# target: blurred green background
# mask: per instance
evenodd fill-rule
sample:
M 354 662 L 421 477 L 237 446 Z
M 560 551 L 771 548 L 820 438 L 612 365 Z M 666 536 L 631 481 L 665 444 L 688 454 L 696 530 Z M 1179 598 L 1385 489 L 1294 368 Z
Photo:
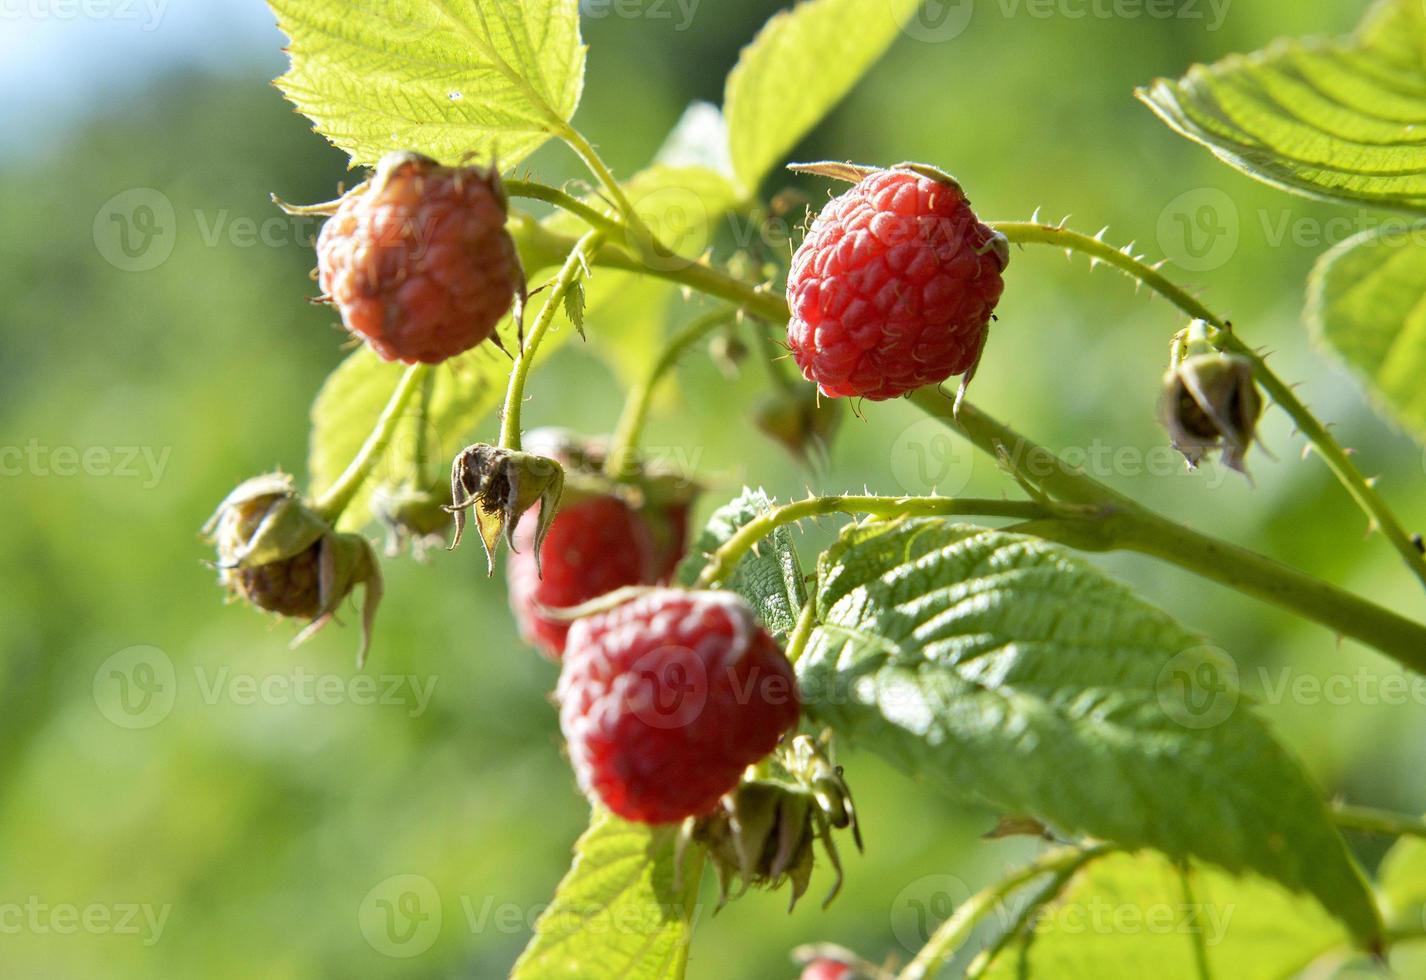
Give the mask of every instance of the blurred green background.
M 63 106 L 38 101 L 0 160 L 0 977 L 501 977 L 526 940 L 588 816 L 560 750 L 550 693 L 556 669 L 522 647 L 474 548 L 388 564 L 367 689 L 354 679 L 353 616 L 290 652 L 290 625 L 226 605 L 196 531 L 223 494 L 247 476 L 284 466 L 301 474 L 309 405 L 345 337 L 328 310 L 306 304 L 315 226 L 281 218 L 269 192 L 293 201 L 328 200 L 347 170 L 267 82 L 282 67 L 272 23 L 228 46 L 227 20 L 165 39 L 165 21 L 126 37 L 114 87 L 96 84 Z M 1157 76 L 1259 46 L 1279 35 L 1347 31 L 1365 6 L 1266 0 L 1192 5 L 1201 16 L 1155 19 L 1136 4 L 961 4 L 971 16 L 953 36 L 903 37 L 866 81 L 800 149 L 798 158 L 930 162 L 957 174 L 985 218 L 1025 218 L 1035 209 L 1177 264 L 1301 386 L 1411 527 L 1426 527 L 1422 449 L 1371 416 L 1355 382 L 1307 345 L 1302 281 L 1317 254 L 1375 216 L 1289 198 L 1218 165 L 1152 119 L 1131 90 Z M 1094 474 L 1192 523 L 1420 616 L 1422 596 L 1279 412 L 1269 412 L 1255 485 L 1211 467 L 1194 476 L 1167 464 L 1153 410 L 1170 334 L 1182 324 L 1167 305 L 1057 252 L 1020 251 L 977 384 L 979 404 L 1047 445 L 1105 459 Z M 1385 703 L 1374 683 L 1398 672 L 1390 662 L 1248 599 L 1143 559 L 1101 560 L 1235 657 L 1245 684 L 1327 791 L 1402 811 L 1426 810 L 1426 703 Z M 844 896 L 822 914 L 815 898 L 784 916 L 785 895 L 749 895 L 716 916 L 705 911 L 693 949 L 691 977 L 791 977 L 794 944 L 831 938 L 875 958 L 906 957 L 925 934 L 915 908 L 979 885 L 1028 851 L 1018 842 L 981 842 L 992 814 L 956 806 L 863 755 L 844 761 L 863 814 L 865 857 L 848 856 Z M 755 29 L 780 4 L 753 0 L 588 7 L 586 95 L 577 120 L 621 175 L 649 159 L 690 99 L 720 100 L 723 76 Z M 907 444 L 929 437 L 905 404 L 870 405 L 845 421 L 827 467 L 808 471 L 756 434 L 743 408 L 768 384 L 750 363 L 740 379 L 727 380 L 708 358 L 694 355 L 647 441 L 694 458 L 708 487 L 701 516 L 751 481 L 784 498 L 807 488 L 924 492 Z M 607 367 L 577 341 L 534 378 L 525 420 L 598 432 L 613 425 L 619 388 Z M 384 941 L 372 908 L 403 891 L 428 889 L 424 930 L 406 947 Z M 551 182 L 578 175 L 571 155 L 548 146 L 528 167 Z M 1009 488 L 993 466 L 977 459 L 968 491 L 993 495 Z M 1284 679 L 1334 679 L 1345 696 L 1282 693 Z M 1353 839 L 1370 868 L 1381 841 Z M 816 181 L 801 184 L 814 202 L 826 195 Z M 171 48 L 201 47 L 202 65 Z

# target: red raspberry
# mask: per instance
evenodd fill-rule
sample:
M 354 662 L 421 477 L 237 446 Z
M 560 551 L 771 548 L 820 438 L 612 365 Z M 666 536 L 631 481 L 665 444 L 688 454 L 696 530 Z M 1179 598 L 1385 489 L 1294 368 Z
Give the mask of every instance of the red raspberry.
M 659 557 L 645 520 L 622 500 L 608 495 L 591 497 L 561 507 L 541 546 L 538 565 L 533 546 L 539 507 L 526 512 L 516 529 L 515 549 L 506 566 L 511 606 L 524 638 L 551 659 L 558 660 L 564 649 L 570 623 L 543 617 L 537 607 L 558 608 L 576 606 L 623 586 L 655 583 L 659 575 Z
M 876 171 L 824 206 L 793 258 L 786 291 L 791 314 L 787 339 L 798 365 L 826 396 L 885 400 L 972 370 L 980 356 L 990 318 L 1004 288 L 1001 275 L 1009 257 L 1003 238 L 978 221 L 958 184 L 905 169 Z
M 722 796 L 737 785 L 744 769 L 772 752 L 782 735 L 796 725 L 801 709 L 792 668 L 779 646 L 759 625 L 750 607 L 733 593 L 660 589 L 605 612 L 577 620 L 571 630 L 557 691 L 562 725 L 580 787 L 623 818 L 648 823 L 669 823 L 713 811 Z
M 377 354 L 386 360 L 437 363 L 469 349 L 489 338 L 523 286 L 523 277 L 513 241 L 505 228 L 506 207 L 497 172 L 471 168 L 448 168 L 418 154 L 400 153 L 384 157 L 371 181 L 347 194 L 322 229 L 317 244 L 320 285 L 327 299 L 339 308 L 346 329 L 365 338 Z
M 817 959 L 807 964 L 802 973 L 800 980 L 853 980 L 856 972 L 851 966 L 831 959 Z

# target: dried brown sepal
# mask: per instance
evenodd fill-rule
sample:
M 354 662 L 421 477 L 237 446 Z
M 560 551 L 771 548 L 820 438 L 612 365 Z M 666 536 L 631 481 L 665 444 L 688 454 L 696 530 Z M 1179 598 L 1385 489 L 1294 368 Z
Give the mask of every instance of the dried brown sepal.
M 827 459 L 830 443 L 841 421 L 843 406 L 839 400 L 820 397 L 814 386 L 799 386 L 794 390 L 777 392 L 762 401 L 755 410 L 754 421 L 759 430 L 785 448 L 801 463 L 809 466 L 824 463 Z
M 1209 453 L 1218 450 L 1225 466 L 1249 476 L 1243 459 L 1256 438 L 1257 426 L 1264 404 L 1257 388 L 1252 361 L 1245 357 L 1217 352 L 1205 341 L 1206 325 L 1197 320 L 1188 330 L 1186 339 L 1176 339 L 1160 403 L 1160 414 L 1174 448 L 1184 455 L 1190 469 L 1196 468 Z
M 203 533 L 215 546 L 220 582 L 232 594 L 267 612 L 311 621 L 292 642 L 296 647 L 333 619 L 340 605 L 359 585 L 363 585 L 362 634 L 357 665 L 365 663 L 375 614 L 383 592 L 380 568 L 370 544 L 359 535 L 338 533 L 300 499 L 290 475 L 275 473 L 249 479 L 227 496 L 203 528 Z
M 494 574 L 496 552 L 502 535 L 513 551 L 513 533 L 522 514 L 536 504 L 541 507 L 533 546 L 538 561 L 539 549 L 558 509 L 564 486 L 564 469 L 558 462 L 548 457 L 480 444 L 464 449 L 453 462 L 451 477 L 451 503 L 445 508 L 455 516 L 456 534 L 449 548 L 455 548 L 463 537 L 467 510 L 471 510 L 486 554 L 490 574 Z
M 790 893 L 789 911 L 808 889 L 815 860 L 814 842 L 820 841 L 834 874 L 834 883 L 823 903 L 825 908 L 840 891 L 843 875 L 833 831 L 850 828 L 859 851 L 863 846 L 851 795 L 839 769 L 827 756 L 821 743 L 805 735 L 797 735 L 773 758 L 788 778 L 762 776 L 747 778 L 721 799 L 718 809 L 708 816 L 688 821 L 684 829 L 684 842 L 702 843 L 714 866 L 720 885 L 720 906 L 753 886 L 773 889 L 787 883 Z

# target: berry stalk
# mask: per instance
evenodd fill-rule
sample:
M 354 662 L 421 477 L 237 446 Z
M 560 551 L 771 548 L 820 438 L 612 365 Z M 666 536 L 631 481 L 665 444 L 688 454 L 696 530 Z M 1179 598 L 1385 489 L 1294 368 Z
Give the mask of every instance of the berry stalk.
M 1213 313 L 1203 304 L 1156 269 L 1125 250 L 1117 249 L 1098 238 L 1058 226 L 1029 222 L 991 222 L 991 226 L 1015 244 L 1042 244 L 1077 251 L 1117 268 L 1149 287 L 1194 319 L 1202 319 L 1215 328 L 1209 338 L 1219 349 L 1250 359 L 1259 383 L 1288 415 L 1336 477 L 1370 519 L 1373 526 L 1381 530 L 1420 582 L 1426 587 L 1426 556 L 1412 543 L 1411 538 L 1382 497 L 1351 460 L 1347 452 L 1288 386 L 1268 367 L 1262 356 L 1237 337 L 1226 320 Z
M 332 486 L 316 500 L 312 508 L 315 513 L 328 523 L 334 525 L 366 480 L 374 466 L 388 447 L 397 426 L 412 398 L 423 386 L 430 369 L 429 364 L 413 364 L 406 369 L 371 432 L 354 458 Z
M 668 373 L 687 350 L 718 327 L 736 315 L 736 309 L 719 308 L 694 319 L 669 341 L 643 381 L 630 391 L 613 434 L 605 466 L 606 475 L 617 480 L 627 475 L 635 466 L 638 447 L 654 393 L 660 380 Z
M 511 371 L 502 417 L 502 425 L 499 444 L 501 448 L 518 451 L 521 446 L 521 412 L 525 385 L 533 359 L 565 296 L 587 273 L 591 253 L 598 248 L 604 232 L 590 231 L 577 241 L 570 250 L 562 268 L 550 286 L 548 294 L 529 335 L 521 346 Z

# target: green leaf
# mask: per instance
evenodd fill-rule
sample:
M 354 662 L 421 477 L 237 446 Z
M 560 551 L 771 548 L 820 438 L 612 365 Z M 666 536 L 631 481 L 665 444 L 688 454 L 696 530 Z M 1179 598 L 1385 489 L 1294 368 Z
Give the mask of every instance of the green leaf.
M 771 634 L 782 640 L 790 633 L 807 598 L 802 568 L 789 527 L 778 528 L 742 559 L 726 582 L 726 586 L 749 602 Z M 681 585 L 692 587 L 707 564 L 709 556 L 745 525 L 774 508 L 774 502 L 762 489 L 745 488 L 741 494 L 714 513 L 676 572 L 675 579 Z
M 1136 94 L 1172 129 L 1205 146 L 1226 163 L 1259 180 L 1307 196 L 1426 212 L 1426 134 L 1420 123 L 1426 116 L 1426 8 L 1417 0 L 1379 0 L 1355 34 L 1337 41 L 1283 40 L 1248 56 L 1233 56 L 1211 66 L 1195 66 L 1179 81 L 1160 79 Z
M 1426 389 L 1421 385 L 1426 369 L 1426 229 L 1406 234 L 1375 230 L 1355 236 L 1321 256 L 1310 278 L 1307 317 L 1316 333 L 1365 383 L 1380 411 L 1411 431 L 1418 440 L 1426 441 Z
M 1256 871 L 1293 889 L 1308 891 L 1367 943 L 1381 927 L 1366 886 L 1313 783 L 1242 701 L 1230 659 L 1084 562 L 1036 538 L 925 519 L 850 525 L 819 563 L 815 629 L 798 666 L 805 706 L 813 718 L 959 797 L 1041 820 L 1068 837 L 1088 836 L 1210 862 L 1233 872 Z
M 1104 856 L 1082 871 L 1034 923 L 1034 928 L 1003 950 L 984 975 L 989 980 L 1017 980 L 1023 976 L 1059 980 L 1108 980 L 1115 977 L 1218 978 L 1237 980 L 1282 980 L 1295 976 L 1325 952 L 1347 948 L 1350 936 L 1315 904 L 1257 876 L 1234 877 L 1198 864 L 1186 872 L 1160 855 L 1141 853 Z
M 577 844 L 574 862 L 551 903 L 537 923 L 534 937 L 511 973 L 511 980 L 565 980 L 576 977 L 618 977 L 627 980 L 680 980 L 684 977 L 701 873 L 702 849 L 690 847 L 680 874 L 674 868 L 676 828 L 650 826 L 626 822 L 606 812 L 598 812 Z
M 728 128 L 722 110 L 709 102 L 695 101 L 688 106 L 655 155 L 655 162 L 673 167 L 702 166 L 728 178 L 733 178 L 732 162 L 729 153 Z
M 321 134 L 351 155 L 353 165 L 372 165 L 389 150 L 416 150 L 449 164 L 471 156 L 497 160 L 502 167 L 514 165 L 566 126 L 580 99 L 586 52 L 580 41 L 578 0 L 283 0 L 270 0 L 281 30 L 290 38 L 291 68 L 276 83 Z
M 1387 852 L 1378 871 L 1380 897 L 1388 924 L 1406 930 L 1417 930 L 1426 919 L 1426 840 L 1404 836 Z
M 893 42 L 920 5 L 920 0 L 804 0 L 792 8 L 774 15 L 745 50 L 727 79 L 724 104 L 734 172 L 747 193 L 754 193 L 765 176 L 846 94 Z

